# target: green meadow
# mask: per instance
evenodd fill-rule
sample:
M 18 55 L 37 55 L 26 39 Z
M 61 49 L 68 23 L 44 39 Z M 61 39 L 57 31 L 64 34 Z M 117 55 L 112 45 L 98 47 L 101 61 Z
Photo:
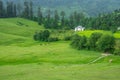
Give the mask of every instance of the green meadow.
M 119 73 L 120 75 L 120 56 L 112 55 L 103 58 L 93 63 L 90 63 L 101 56 L 102 52 L 92 51 L 82 50 L 78 50 L 74 49 L 69 45 L 71 41 L 63 41 L 63 40 L 56 42 L 38 42 L 33 40 L 33 36 L 36 31 L 43 30 L 44 28 L 43 26 L 39 26 L 36 22 L 20 18 L 9 18 L 4 19 L 0 19 L 0 80 L 119 80 L 120 78 Z M 70 35 L 75 33 L 72 31 L 66 31 L 63 35 L 63 33 L 58 34 L 56 30 L 52 35 L 53 36 L 57 36 L 61 38 L 62 40 L 63 36 L 65 36 Z M 108 31 L 102 31 L 98 30 L 99 32 L 112 34 L 117 38 L 119 38 L 120 32 L 112 33 Z M 89 37 L 94 31 L 85 31 L 83 32 L 78 32 L 78 34 L 83 35 L 85 35 Z M 111 58 L 113 62 L 109 63 L 109 61 Z

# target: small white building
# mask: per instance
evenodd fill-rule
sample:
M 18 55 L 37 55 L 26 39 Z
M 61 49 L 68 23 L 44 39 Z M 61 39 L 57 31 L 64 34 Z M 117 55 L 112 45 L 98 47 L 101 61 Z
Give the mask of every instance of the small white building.
M 85 27 L 79 26 L 75 28 L 75 31 L 84 31 L 85 29 Z
M 120 27 L 118 27 L 117 30 L 120 30 Z

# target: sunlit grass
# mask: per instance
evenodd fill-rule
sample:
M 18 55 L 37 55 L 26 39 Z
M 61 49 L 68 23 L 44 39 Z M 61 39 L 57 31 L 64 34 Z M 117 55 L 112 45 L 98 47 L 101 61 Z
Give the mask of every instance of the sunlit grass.
M 97 32 L 104 34 L 109 34 L 114 35 L 115 38 L 120 38 L 120 32 L 113 33 L 110 31 L 98 30 L 87 30 L 83 31 L 80 31 L 76 33 L 82 36 L 85 35 L 83 36 L 90 37 L 91 34 Z
M 92 61 L 96 59 L 101 56 L 102 52 L 83 50 L 78 50 L 71 48 L 70 43 L 69 41 L 65 41 L 51 42 L 52 43 L 46 42 L 38 42 L 33 40 L 33 35 L 35 31 L 38 31 L 44 29 L 43 27 L 38 25 L 37 22 L 34 22 L 29 20 L 18 18 L 10 18 L 8 19 L 0 19 L 0 80 L 119 80 L 120 78 L 119 73 L 120 75 L 120 57 L 112 55 L 104 58 L 92 64 L 88 64 Z M 76 33 L 74 31 L 70 31 L 63 33 L 58 33 L 58 31 L 56 31 L 51 35 L 54 36 L 58 37 L 61 39 L 65 37 L 63 36 L 69 36 Z M 110 31 L 106 31 L 96 30 L 93 31 L 91 30 L 88 31 L 78 32 L 79 35 L 85 35 L 88 37 L 94 32 L 98 32 L 112 34 Z M 108 63 L 110 59 L 113 59 L 112 63 Z M 18 22 L 22 23 L 22 25 L 18 24 Z M 117 37 L 119 36 L 118 34 Z

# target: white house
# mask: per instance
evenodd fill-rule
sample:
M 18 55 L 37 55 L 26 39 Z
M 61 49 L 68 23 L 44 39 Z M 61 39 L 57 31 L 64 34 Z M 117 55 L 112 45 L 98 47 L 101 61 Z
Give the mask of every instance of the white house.
M 117 30 L 120 30 L 120 27 L 118 27 Z
M 84 31 L 85 29 L 85 27 L 79 26 L 78 25 L 75 29 L 75 31 Z

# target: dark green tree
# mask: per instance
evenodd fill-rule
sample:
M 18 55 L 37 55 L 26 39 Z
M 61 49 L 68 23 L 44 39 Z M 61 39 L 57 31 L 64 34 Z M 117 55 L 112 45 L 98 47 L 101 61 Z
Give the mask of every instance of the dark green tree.
M 24 8 L 22 16 L 25 18 L 29 19 L 30 15 L 30 11 L 29 4 L 26 0 L 24 3 Z
M 44 24 L 45 28 L 50 28 L 48 29 L 53 28 L 53 20 L 51 16 L 51 10 L 48 10 L 47 13 Z M 54 29 L 55 29 L 55 28 L 54 27 Z
M 86 36 L 81 36 L 81 38 L 78 45 L 79 49 L 86 49 L 86 46 L 87 40 Z
M 72 38 L 71 46 L 74 48 L 79 49 L 79 44 L 81 37 L 80 36 L 76 34 L 76 36 L 75 34 Z
M 40 26 L 43 22 L 43 16 L 40 6 L 38 9 L 38 23 Z
M 53 27 L 54 29 L 58 29 L 59 27 L 59 22 L 60 18 L 57 10 L 55 10 L 54 14 L 54 18 Z
M 65 25 L 65 12 L 63 11 L 61 11 L 61 26 L 64 27 Z
M 30 19 L 33 20 L 33 3 L 34 2 L 30 1 L 30 10 L 29 15 L 30 13 Z
M 39 40 L 39 36 L 38 32 L 35 32 L 34 36 L 33 34 L 33 38 L 36 42 L 37 41 Z
M 91 50 L 96 50 L 97 46 L 97 42 L 100 38 L 102 35 L 101 33 L 95 32 L 94 34 L 93 32 L 88 40 L 88 46 L 89 46 Z
M 97 46 L 100 51 L 113 53 L 115 48 L 114 49 L 115 43 L 115 38 L 111 35 L 103 35 L 98 41 Z
M 12 16 L 16 17 L 17 16 L 16 5 L 15 3 L 14 6 L 14 10 L 13 14 L 15 15 Z
M 3 11 L 4 7 L 3 9 L 3 4 L 2 0 L 0 0 L 0 19 L 2 16 L 3 18 L 5 13 L 3 13 L 4 9 Z
M 33 35 L 33 39 L 37 41 L 48 41 L 49 35 L 50 37 L 50 32 L 47 30 L 43 30 L 45 31 L 40 31 L 38 34 L 37 32 Z
M 72 29 L 75 27 L 74 22 L 74 17 L 72 13 L 69 17 L 69 21 L 68 26 Z
M 7 17 L 14 17 L 14 7 L 13 2 L 7 2 L 7 11 L 6 9 L 7 13 Z
M 72 39 L 71 46 L 79 50 L 82 49 L 86 49 L 87 38 L 84 36 L 74 35 Z

